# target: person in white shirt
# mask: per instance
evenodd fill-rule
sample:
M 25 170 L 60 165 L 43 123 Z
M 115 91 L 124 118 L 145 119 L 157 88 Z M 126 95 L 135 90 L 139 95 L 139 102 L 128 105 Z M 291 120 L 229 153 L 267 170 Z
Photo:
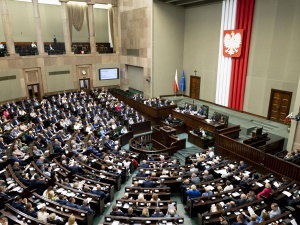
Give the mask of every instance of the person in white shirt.
M 33 42 L 32 41 L 31 47 L 33 48 L 37 48 L 36 44 Z
M 1 42 L 0 45 L 0 49 L 4 49 L 4 46 Z
M 126 127 L 127 126 L 123 126 L 123 128 L 121 130 L 121 134 L 125 134 L 129 132 L 128 131 Z
M 224 188 L 224 192 L 232 190 L 234 188 L 230 181 L 228 179 L 226 182 L 226 187 Z
M 43 222 L 47 222 L 47 218 L 49 214 L 47 211 L 47 210 L 46 206 L 43 206 L 40 211 L 37 212 L 37 216 L 38 220 L 45 221 Z

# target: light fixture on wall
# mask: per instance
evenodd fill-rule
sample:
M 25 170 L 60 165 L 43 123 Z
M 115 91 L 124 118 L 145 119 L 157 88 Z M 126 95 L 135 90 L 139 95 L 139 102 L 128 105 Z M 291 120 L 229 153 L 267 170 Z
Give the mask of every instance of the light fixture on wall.
M 151 81 L 151 77 L 149 75 L 146 79 L 146 80 L 149 84 Z

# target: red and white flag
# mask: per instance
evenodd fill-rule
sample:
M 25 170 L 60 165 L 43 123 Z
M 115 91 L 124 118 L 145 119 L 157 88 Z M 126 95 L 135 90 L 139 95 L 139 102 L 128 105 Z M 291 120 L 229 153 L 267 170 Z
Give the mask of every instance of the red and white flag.
M 174 84 L 173 87 L 174 85 L 173 89 L 174 87 L 174 91 L 175 93 L 178 92 L 179 89 L 178 86 L 177 71 L 176 69 Z

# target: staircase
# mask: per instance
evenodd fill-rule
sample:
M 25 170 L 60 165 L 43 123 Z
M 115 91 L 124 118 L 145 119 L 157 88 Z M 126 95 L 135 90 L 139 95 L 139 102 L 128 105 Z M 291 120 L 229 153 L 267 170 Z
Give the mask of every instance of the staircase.
M 196 146 L 192 146 L 192 147 L 187 148 L 177 151 L 178 152 L 174 154 L 171 158 L 172 159 L 178 159 L 180 163 L 180 165 L 185 165 L 185 158 L 191 155 L 193 155 L 197 153 L 202 153 L 204 150 Z

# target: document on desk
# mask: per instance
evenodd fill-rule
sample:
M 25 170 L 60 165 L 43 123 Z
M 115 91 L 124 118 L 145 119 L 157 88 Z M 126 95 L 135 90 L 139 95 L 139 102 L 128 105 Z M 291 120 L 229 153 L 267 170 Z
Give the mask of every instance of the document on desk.
M 232 176 L 238 181 L 242 180 L 239 178 L 241 177 L 236 176 Z
M 270 180 L 267 179 L 263 182 L 266 183 L 270 183 Z
M 93 198 L 87 198 L 87 202 L 89 203 L 92 199 Z
M 119 225 L 121 223 L 118 221 L 114 220 L 112 224 L 113 225 Z
M 282 193 L 288 197 L 290 197 L 292 194 L 291 193 L 287 191 L 283 191 Z
M 126 202 L 123 206 L 123 208 L 128 209 L 129 208 L 129 204 L 127 203 Z
M 252 207 L 249 206 L 248 209 L 249 215 L 255 214 L 254 209 L 253 211 Z
M 232 193 L 232 195 L 233 197 L 237 197 L 241 195 L 237 192 L 236 192 Z
M 278 188 L 280 186 L 279 183 L 275 181 L 273 184 L 274 186 Z
M 219 170 L 215 170 L 215 172 L 222 175 L 227 173 L 226 169 L 223 169 Z
M 263 187 L 264 185 L 258 182 L 255 183 L 255 184 L 260 187 Z
M 297 225 L 297 223 L 295 219 L 294 219 L 289 222 L 293 225 Z

